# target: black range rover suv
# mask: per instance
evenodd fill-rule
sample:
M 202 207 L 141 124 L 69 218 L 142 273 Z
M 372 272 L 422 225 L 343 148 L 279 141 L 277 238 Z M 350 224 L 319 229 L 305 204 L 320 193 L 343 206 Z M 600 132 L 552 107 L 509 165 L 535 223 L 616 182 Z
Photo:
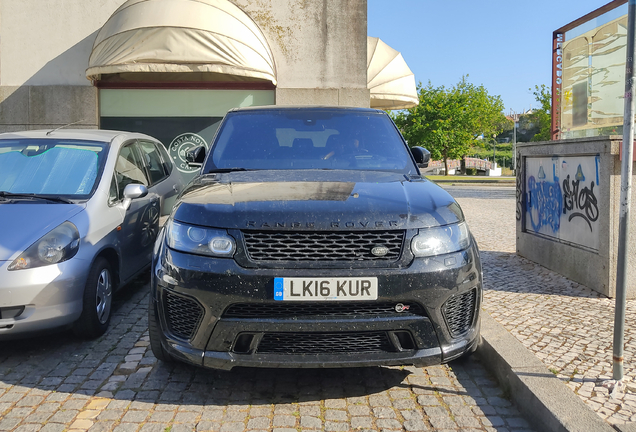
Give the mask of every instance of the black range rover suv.
M 189 162 L 202 165 L 200 173 L 181 194 L 157 241 L 153 261 L 149 315 L 150 342 L 154 355 L 162 361 L 176 359 L 204 367 L 227 369 L 237 366 L 260 367 L 337 367 L 410 364 L 421 366 L 446 362 L 475 350 L 479 341 L 479 313 L 482 296 L 482 272 L 478 250 L 458 204 L 444 190 L 421 176 L 417 163 L 428 163 L 429 153 L 421 147 L 410 149 L 386 112 L 370 109 L 313 107 L 266 107 L 231 110 L 224 118 L 207 155 L 202 147 L 189 151 Z

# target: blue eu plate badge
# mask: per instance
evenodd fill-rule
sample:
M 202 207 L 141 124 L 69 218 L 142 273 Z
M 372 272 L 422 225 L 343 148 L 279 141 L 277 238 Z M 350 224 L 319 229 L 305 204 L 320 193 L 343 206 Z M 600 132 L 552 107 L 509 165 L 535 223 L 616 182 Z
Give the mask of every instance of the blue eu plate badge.
M 274 300 L 283 300 L 283 296 L 284 288 L 283 278 L 277 276 L 274 280 Z

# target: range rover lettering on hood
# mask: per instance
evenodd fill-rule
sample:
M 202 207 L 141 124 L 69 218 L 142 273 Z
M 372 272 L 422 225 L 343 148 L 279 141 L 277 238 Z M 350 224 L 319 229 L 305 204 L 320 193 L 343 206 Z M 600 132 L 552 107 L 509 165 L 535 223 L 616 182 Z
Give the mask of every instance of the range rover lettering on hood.
M 331 228 L 398 228 L 398 221 L 360 221 L 356 222 L 352 221 L 343 222 L 338 221 L 329 223 Z M 266 222 L 246 221 L 246 227 L 251 228 L 314 228 L 316 224 L 315 222 Z

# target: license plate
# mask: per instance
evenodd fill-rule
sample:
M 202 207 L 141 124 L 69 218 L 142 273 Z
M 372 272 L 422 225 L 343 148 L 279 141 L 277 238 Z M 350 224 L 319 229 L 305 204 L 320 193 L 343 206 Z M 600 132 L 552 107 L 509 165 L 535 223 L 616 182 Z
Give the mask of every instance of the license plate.
M 340 301 L 353 300 L 376 300 L 378 296 L 378 285 L 376 277 L 362 278 L 357 277 L 345 278 L 283 278 L 279 277 L 274 279 L 274 299 L 280 301 L 323 301 L 336 300 Z

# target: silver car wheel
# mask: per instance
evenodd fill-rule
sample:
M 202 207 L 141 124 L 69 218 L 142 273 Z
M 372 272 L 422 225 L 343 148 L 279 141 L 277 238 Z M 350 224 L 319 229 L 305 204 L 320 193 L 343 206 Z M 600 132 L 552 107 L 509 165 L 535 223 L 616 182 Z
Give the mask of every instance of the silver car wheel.
M 105 324 L 109 318 L 112 301 L 112 286 L 110 273 L 108 269 L 102 269 L 97 279 L 96 296 L 96 310 L 98 319 L 101 324 Z

